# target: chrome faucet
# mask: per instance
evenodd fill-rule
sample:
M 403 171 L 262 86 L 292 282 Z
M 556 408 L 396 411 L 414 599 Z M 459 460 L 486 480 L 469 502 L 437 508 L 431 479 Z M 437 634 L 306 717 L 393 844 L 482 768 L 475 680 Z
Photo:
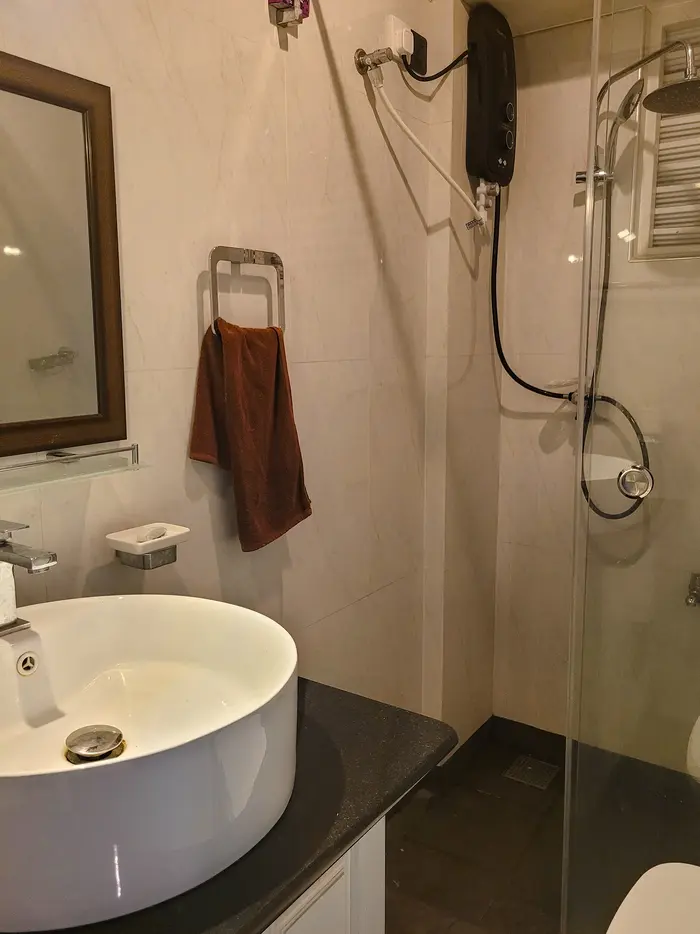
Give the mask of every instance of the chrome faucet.
M 49 569 L 57 564 L 57 557 L 56 553 L 25 546 L 11 541 L 12 532 L 28 529 L 28 525 L 0 519 L 0 564 L 9 564 L 14 569 L 20 567 L 32 574 L 41 573 Z M 15 615 L 14 619 L 0 621 L 0 637 L 29 628 L 29 623 Z M 3 602 L 2 588 L 12 588 L 8 594 L 10 605 L 14 607 L 16 602 L 14 579 L 14 573 L 8 581 L 0 586 L 0 607 Z
M 26 524 L 12 522 L 0 519 L 0 563 L 5 563 L 22 568 L 32 574 L 44 572 L 57 564 L 57 555 L 53 552 L 41 550 L 18 544 L 10 540 L 13 532 L 30 528 Z

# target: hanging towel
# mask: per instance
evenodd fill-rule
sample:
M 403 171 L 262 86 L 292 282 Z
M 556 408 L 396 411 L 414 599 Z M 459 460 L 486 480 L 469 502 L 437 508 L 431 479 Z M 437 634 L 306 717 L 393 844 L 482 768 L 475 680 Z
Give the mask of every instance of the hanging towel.
M 211 326 L 204 337 L 199 364 L 190 452 L 190 459 L 213 464 L 231 472 L 241 546 L 244 552 L 254 551 L 274 541 L 311 514 L 311 504 L 305 487 L 301 452 L 294 419 L 290 384 L 282 333 L 279 328 L 241 328 L 218 318 L 215 331 Z

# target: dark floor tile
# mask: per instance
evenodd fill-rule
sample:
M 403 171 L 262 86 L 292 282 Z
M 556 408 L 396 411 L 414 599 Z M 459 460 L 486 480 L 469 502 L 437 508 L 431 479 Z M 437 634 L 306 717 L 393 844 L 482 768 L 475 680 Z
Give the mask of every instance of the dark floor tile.
M 406 820 L 404 831 L 408 837 L 422 844 L 479 865 L 502 875 L 515 867 L 534 836 L 543 816 L 539 809 L 527 807 L 486 791 L 456 788 L 445 795 L 429 799 L 422 814 Z
M 395 894 L 405 895 L 415 899 L 446 916 L 459 920 L 478 924 L 497 893 L 497 877 L 477 865 L 471 865 L 446 854 L 420 845 L 410 840 L 399 843 L 394 842 L 387 846 L 387 890 Z
M 562 735 L 542 730 L 532 726 L 498 717 L 492 717 L 490 737 L 494 741 L 507 742 L 536 757 L 563 767 L 566 760 L 566 738 Z
M 480 924 L 486 934 L 559 934 L 560 928 L 559 918 L 545 912 L 528 902 L 510 899 L 494 902 Z
M 563 797 L 565 772 L 561 767 L 547 789 L 543 790 L 506 777 L 504 773 L 523 752 L 516 747 L 494 743 L 479 760 L 465 779 L 465 787 L 474 787 L 512 802 L 541 812 L 547 810 L 555 802 Z
M 497 740 L 491 740 L 471 762 L 462 769 L 458 780 L 455 776 L 452 782 L 452 788 L 471 789 L 538 812 L 544 812 L 563 796 L 564 786 L 564 772 L 562 768 L 547 790 L 543 791 L 506 777 L 504 773 L 522 753 L 530 754 L 528 750 Z
M 399 842 L 407 836 L 408 829 L 423 822 L 426 818 L 426 812 L 430 801 L 434 798 L 434 793 L 422 788 L 420 788 L 405 798 L 393 811 L 388 818 L 386 831 L 388 847 L 395 842 Z
M 387 891 L 386 910 L 386 934 L 446 934 L 454 927 L 455 919 L 451 916 L 447 915 L 435 908 L 390 887 Z
M 523 899 L 533 903 L 549 914 L 559 916 L 561 900 L 563 848 L 564 803 L 562 799 L 545 816 L 535 836 L 523 853 L 519 862 L 507 883 L 511 895 L 519 899 Z
M 573 844 L 569 885 L 570 925 L 572 932 L 606 929 L 619 906 L 635 883 L 648 869 L 662 862 L 683 861 L 700 862 L 700 847 L 696 831 L 700 818 L 700 795 L 684 781 L 688 776 L 588 748 L 578 770 L 578 787 L 572 821 Z

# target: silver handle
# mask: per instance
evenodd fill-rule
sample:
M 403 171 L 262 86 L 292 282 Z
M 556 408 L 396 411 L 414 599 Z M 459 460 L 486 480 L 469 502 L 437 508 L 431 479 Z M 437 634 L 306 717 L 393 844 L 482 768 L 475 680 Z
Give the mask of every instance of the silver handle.
M 29 525 L 22 523 L 12 522 L 14 521 L 0 519 L 0 543 L 6 542 L 11 536 L 13 532 L 28 529 Z
M 593 174 L 595 185 L 612 181 L 613 175 L 604 169 L 599 167 L 596 167 Z M 583 171 L 576 171 L 575 176 L 575 180 L 577 184 L 586 184 L 587 180 L 587 173 L 584 169 Z
M 618 488 L 623 495 L 631 499 L 644 499 L 652 492 L 654 485 L 654 477 L 650 470 L 646 467 L 639 465 L 633 465 L 621 471 L 618 477 Z

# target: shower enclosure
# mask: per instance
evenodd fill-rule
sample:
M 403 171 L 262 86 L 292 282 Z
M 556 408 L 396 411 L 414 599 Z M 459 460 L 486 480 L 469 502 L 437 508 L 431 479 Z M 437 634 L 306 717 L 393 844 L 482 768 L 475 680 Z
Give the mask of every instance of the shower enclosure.
M 597 0 L 593 25 L 591 123 L 586 209 L 585 287 L 578 420 L 581 475 L 598 509 L 589 509 L 584 496 L 577 496 L 575 606 L 571 645 L 569 739 L 563 925 L 568 934 L 605 934 L 619 904 L 645 870 L 664 862 L 700 863 L 700 750 L 693 728 L 700 717 L 700 582 L 700 458 L 700 113 L 656 115 L 640 106 L 641 97 L 684 76 L 687 55 L 681 46 L 610 86 L 596 115 L 596 95 L 609 76 L 663 45 L 681 40 L 700 51 L 700 2 L 658 4 L 634 17 L 619 10 L 605 16 Z M 596 393 L 618 399 L 633 416 L 643 436 L 653 488 L 634 511 L 618 480 L 623 471 L 645 466 L 638 436 L 622 410 L 597 401 L 587 413 L 586 389 L 593 385 Z

